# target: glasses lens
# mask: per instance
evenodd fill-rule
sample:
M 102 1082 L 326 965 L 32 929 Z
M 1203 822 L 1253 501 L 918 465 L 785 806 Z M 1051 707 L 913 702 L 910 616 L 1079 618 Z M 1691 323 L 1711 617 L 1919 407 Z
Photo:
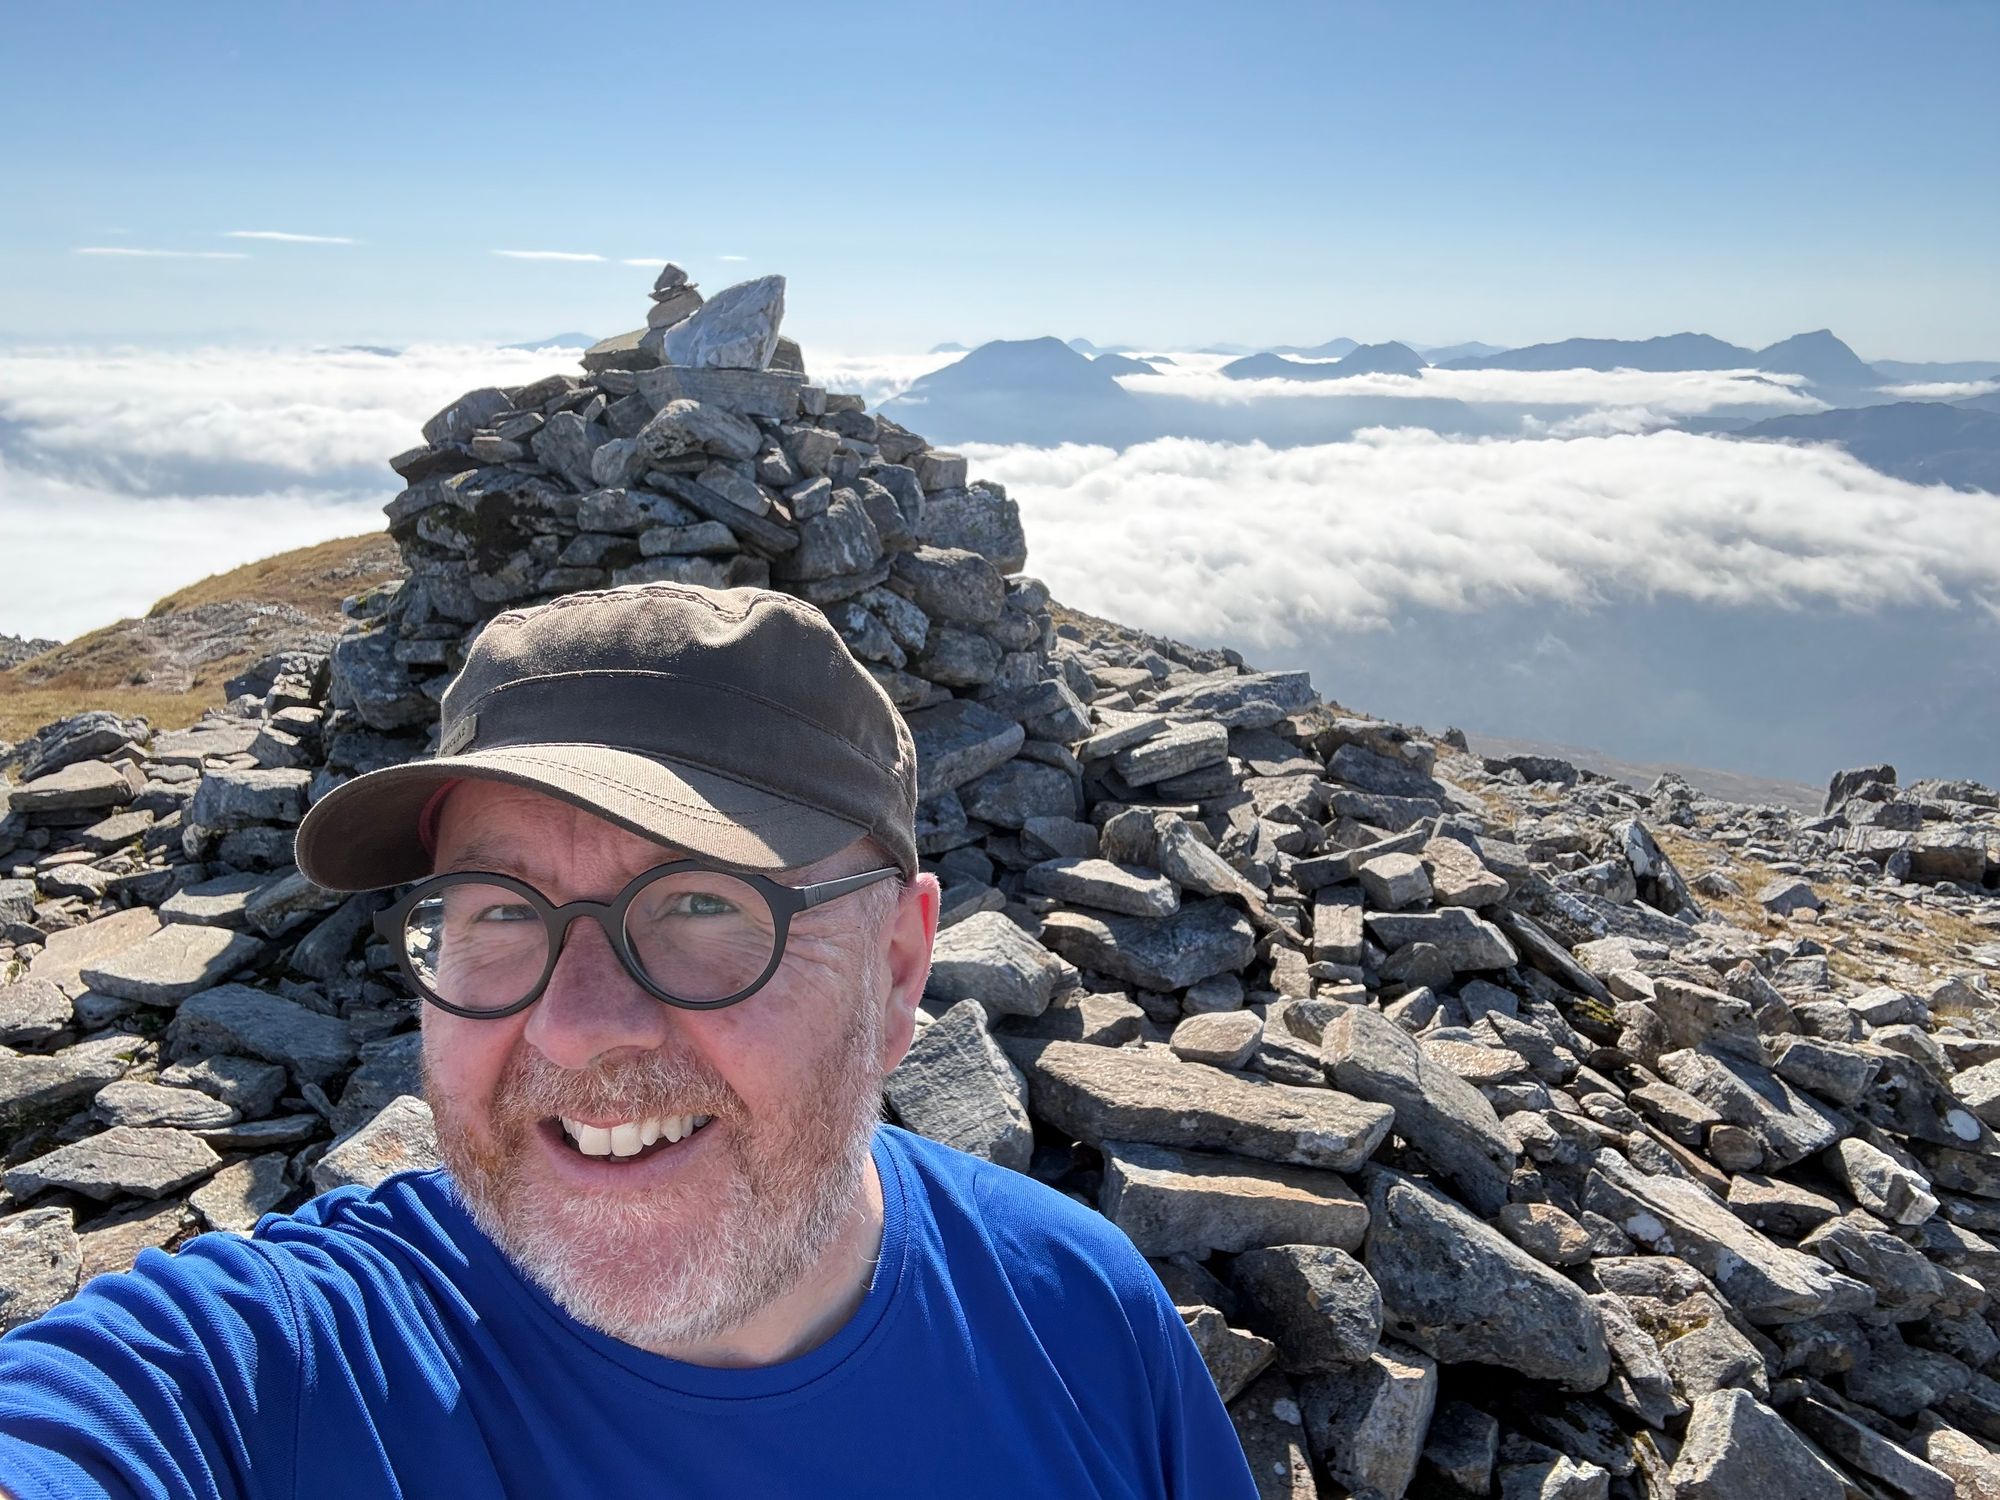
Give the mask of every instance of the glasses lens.
M 413 905 L 403 926 L 404 949 L 420 986 L 435 998 L 466 1011 L 502 1010 L 526 997 L 546 968 L 548 936 L 545 924 L 536 908 L 520 893 L 503 886 L 475 883 L 453 884 Z
M 667 873 L 638 891 L 625 917 L 626 938 L 634 956 L 650 981 L 664 992 L 684 1000 L 711 1002 L 737 994 L 761 979 L 776 950 L 775 920 L 768 904 L 755 886 L 729 875 L 711 871 L 693 870 Z

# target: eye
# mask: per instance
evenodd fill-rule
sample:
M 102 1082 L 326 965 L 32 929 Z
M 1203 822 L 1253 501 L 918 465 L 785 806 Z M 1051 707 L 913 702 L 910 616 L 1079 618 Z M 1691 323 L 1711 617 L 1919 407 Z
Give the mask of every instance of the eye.
M 712 892 L 700 891 L 685 891 L 671 894 L 655 910 L 657 916 L 681 916 L 704 917 L 732 915 L 738 911 L 737 905 L 725 897 Z
M 497 903 L 482 908 L 475 913 L 471 920 L 482 923 L 501 923 L 538 920 L 538 915 L 532 907 L 522 903 Z

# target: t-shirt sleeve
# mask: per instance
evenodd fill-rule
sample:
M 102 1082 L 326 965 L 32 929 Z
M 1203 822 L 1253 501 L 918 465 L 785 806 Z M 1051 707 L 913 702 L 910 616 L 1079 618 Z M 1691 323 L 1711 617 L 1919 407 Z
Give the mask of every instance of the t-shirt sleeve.
M 201 1235 L 176 1255 L 143 1250 L 132 1272 L 96 1277 L 71 1301 L 0 1338 L 0 1493 L 16 1500 L 87 1500 L 92 1497 L 228 1500 L 253 1493 L 280 1493 L 296 1466 L 300 1346 L 298 1317 L 267 1251 L 234 1235 Z
M 1154 1385 L 1160 1447 L 1160 1461 L 1169 1500 L 1255 1500 L 1258 1492 L 1238 1435 L 1190 1332 L 1165 1290 L 1147 1267 L 1160 1345 Z

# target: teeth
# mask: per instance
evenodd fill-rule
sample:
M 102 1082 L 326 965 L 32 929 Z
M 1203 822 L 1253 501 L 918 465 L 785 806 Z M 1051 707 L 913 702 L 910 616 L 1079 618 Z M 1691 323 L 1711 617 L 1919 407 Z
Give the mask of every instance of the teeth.
M 674 1115 L 622 1122 L 609 1127 L 596 1126 L 566 1117 L 560 1119 L 561 1126 L 582 1154 L 600 1157 L 630 1158 L 662 1139 L 674 1143 L 685 1139 L 710 1122 L 712 1117 L 704 1115 Z
M 605 1156 L 611 1153 L 613 1135 L 612 1131 L 578 1122 L 564 1121 L 565 1126 L 575 1141 L 580 1152 L 590 1156 Z

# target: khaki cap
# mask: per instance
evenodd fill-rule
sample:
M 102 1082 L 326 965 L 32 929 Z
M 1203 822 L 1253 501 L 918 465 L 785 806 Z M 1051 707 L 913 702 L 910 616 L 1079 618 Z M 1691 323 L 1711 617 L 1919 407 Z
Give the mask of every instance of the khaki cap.
M 297 833 L 296 859 L 306 877 L 328 889 L 354 891 L 400 884 L 429 875 L 432 861 L 420 827 L 425 807 L 450 780 L 487 779 L 543 791 L 639 834 L 721 863 L 768 872 L 812 863 L 872 833 L 908 875 L 915 872 L 916 754 L 907 724 L 818 609 L 790 595 L 754 588 L 718 590 L 661 581 L 579 593 L 497 616 L 484 627 L 443 697 L 438 756 L 367 773 L 334 789 L 309 810 Z

